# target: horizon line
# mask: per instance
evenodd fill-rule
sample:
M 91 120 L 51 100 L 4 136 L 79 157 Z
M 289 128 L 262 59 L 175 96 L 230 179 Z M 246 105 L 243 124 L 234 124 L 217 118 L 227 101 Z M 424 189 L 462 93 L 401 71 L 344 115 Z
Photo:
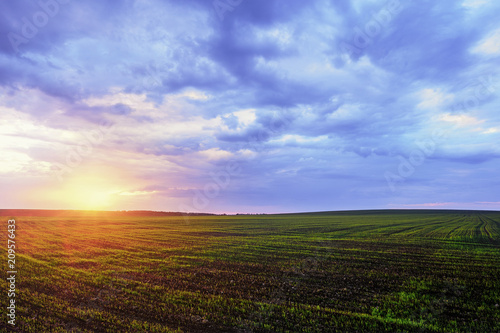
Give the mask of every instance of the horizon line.
M 226 216 L 249 215 L 280 215 L 303 214 L 332 213 L 352 212 L 389 211 L 461 211 L 474 212 L 478 211 L 483 212 L 500 212 L 500 210 L 482 209 L 439 208 L 429 207 L 424 208 L 383 208 L 361 209 L 324 210 L 316 211 L 307 211 L 285 212 L 270 213 L 262 212 L 253 213 L 241 212 L 231 213 L 225 212 L 221 213 L 205 212 L 187 212 L 175 211 L 153 210 L 142 209 L 122 210 L 104 210 L 82 209 L 73 209 L 23 208 L 0 208 L 0 216 L 3 216 L 3 212 L 10 213 L 25 213 L 28 211 L 33 212 L 52 212 L 99 213 L 142 213 L 146 215 L 149 213 L 161 215 L 164 214 L 171 214 L 171 216 Z

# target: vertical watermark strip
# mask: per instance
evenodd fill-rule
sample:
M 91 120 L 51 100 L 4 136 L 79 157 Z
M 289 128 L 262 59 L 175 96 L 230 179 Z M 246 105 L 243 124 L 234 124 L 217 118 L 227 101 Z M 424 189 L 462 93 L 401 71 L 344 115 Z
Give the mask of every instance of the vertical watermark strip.
M 8 220 L 7 235 L 7 242 L 8 256 L 7 263 L 8 271 L 7 269 L 8 292 L 8 303 L 7 310 L 8 324 L 15 326 L 16 316 L 16 276 L 17 272 L 16 267 L 16 254 L 15 250 L 16 246 L 15 240 L 16 222 L 13 218 L 12 220 Z

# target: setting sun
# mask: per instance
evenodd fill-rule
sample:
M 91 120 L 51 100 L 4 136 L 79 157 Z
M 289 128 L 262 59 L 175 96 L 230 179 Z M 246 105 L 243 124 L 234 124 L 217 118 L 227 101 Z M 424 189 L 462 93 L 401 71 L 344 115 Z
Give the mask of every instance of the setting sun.
M 112 210 L 119 198 L 118 194 L 126 189 L 126 178 L 122 172 L 116 169 L 92 167 L 84 172 L 74 169 L 74 173 L 70 174 L 61 182 L 53 182 L 53 188 L 42 192 L 40 189 L 32 193 L 36 197 L 45 201 L 56 203 L 58 208 L 85 210 Z
M 0 279 L 3 326 L 17 332 L 150 332 L 154 333 L 223 332 L 500 332 L 500 270 L 500 70 L 500 0 L 426 1 L 378 0 L 363 1 L 211 0 L 84 1 L 34 0 L 1 2 L 0 36 L 0 239 L 5 279 Z
M 69 200 L 76 205 L 84 209 L 104 209 L 112 205 L 112 194 L 117 192 L 105 187 L 102 187 L 99 183 L 94 180 L 89 180 L 84 179 L 82 180 L 78 180 L 73 184 L 70 185 L 74 188 L 70 191 L 68 191 L 70 196 Z
M 119 192 L 119 189 L 108 181 L 104 181 L 102 178 L 93 176 L 84 176 L 82 177 L 77 177 L 74 179 L 70 179 L 67 184 L 63 187 L 61 191 L 57 191 L 57 195 L 60 200 L 78 209 L 86 209 L 90 210 L 105 209 L 111 207 L 113 203 L 113 194 Z

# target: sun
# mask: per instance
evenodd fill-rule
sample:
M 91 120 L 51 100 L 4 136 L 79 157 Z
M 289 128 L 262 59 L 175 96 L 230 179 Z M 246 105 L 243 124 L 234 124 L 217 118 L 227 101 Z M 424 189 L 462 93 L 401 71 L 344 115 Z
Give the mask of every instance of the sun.
M 132 205 L 142 204 L 147 205 L 153 200 L 157 191 L 150 191 L 142 190 L 149 184 L 137 178 L 127 169 L 101 165 L 91 165 L 72 172 L 65 175 L 61 182 L 56 177 L 44 179 L 31 191 L 23 198 L 36 201 L 39 208 L 79 210 L 103 210 L 110 211 L 126 209 Z
M 114 185 L 110 184 L 99 177 L 93 176 L 82 176 L 70 180 L 63 190 L 65 198 L 63 200 L 72 206 L 78 209 L 89 210 L 100 210 L 112 207 L 114 202 L 113 199 L 118 190 Z
M 96 210 L 108 208 L 112 205 L 112 196 L 115 191 L 102 187 L 98 184 L 88 183 L 82 183 L 76 184 L 70 192 L 69 190 L 70 199 L 76 206 L 82 209 L 91 210 Z
M 56 186 L 45 192 L 45 197 L 55 204 L 59 207 L 67 209 L 88 210 L 102 210 L 113 209 L 118 198 L 117 194 L 120 193 L 123 185 L 121 180 L 116 173 L 99 171 L 94 170 L 94 172 L 75 174 L 69 177 L 56 187 Z

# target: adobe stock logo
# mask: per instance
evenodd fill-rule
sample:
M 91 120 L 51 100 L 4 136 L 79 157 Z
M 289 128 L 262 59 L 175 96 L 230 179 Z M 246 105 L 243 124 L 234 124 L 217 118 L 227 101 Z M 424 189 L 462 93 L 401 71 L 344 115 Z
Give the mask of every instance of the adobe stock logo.
M 41 9 L 28 17 L 24 16 L 21 20 L 22 24 L 19 33 L 13 32 L 9 32 L 7 36 L 10 43 L 13 49 L 16 53 L 20 53 L 19 46 L 27 43 L 38 35 L 40 29 L 47 25 L 51 18 L 55 17 L 59 13 L 60 5 L 69 3 L 69 0 L 41 0 L 37 2 Z
M 225 17 L 226 12 L 231 12 L 243 2 L 243 0 L 214 0 L 212 4 L 215 11 L 221 21 L 223 21 Z
M 435 130 L 430 137 L 423 141 L 416 141 L 417 148 L 413 149 L 407 158 L 400 155 L 396 156 L 400 162 L 397 169 L 397 174 L 389 171 L 385 172 L 384 176 L 391 191 L 395 193 L 397 184 L 403 182 L 414 174 L 417 168 L 435 153 L 437 146 L 450 137 L 452 131 L 456 131 L 461 127 L 457 122 L 452 128 Z M 486 102 L 496 91 L 498 82 L 492 74 L 477 78 L 466 85 L 466 91 L 471 92 L 461 98 L 458 103 L 452 106 L 453 112 L 457 113 L 455 116 L 467 115 L 467 113 L 477 107 L 482 103 Z
M 240 175 L 242 171 L 241 165 L 237 162 L 233 162 L 229 161 L 226 165 L 224 169 L 218 172 L 209 174 L 212 180 L 204 185 L 203 190 L 196 189 L 192 198 L 192 206 L 184 204 L 179 205 L 179 211 L 187 213 L 201 213 L 203 209 L 207 208 L 212 200 L 219 196 L 220 192 L 228 187 L 234 177 Z M 185 222 L 189 223 L 189 214 L 183 214 Z
M 400 162 L 397 169 L 399 174 L 395 174 L 389 171 L 385 172 L 384 176 L 391 191 L 396 192 L 396 184 L 404 181 L 415 173 L 417 167 L 423 164 L 426 160 L 428 158 L 432 156 L 436 150 L 436 148 L 442 139 L 446 138 L 448 133 L 442 130 L 435 130 L 432 134 L 431 138 L 423 141 L 417 141 L 415 142 L 418 147 L 411 151 L 408 159 L 407 159 L 400 155 L 397 156 Z

